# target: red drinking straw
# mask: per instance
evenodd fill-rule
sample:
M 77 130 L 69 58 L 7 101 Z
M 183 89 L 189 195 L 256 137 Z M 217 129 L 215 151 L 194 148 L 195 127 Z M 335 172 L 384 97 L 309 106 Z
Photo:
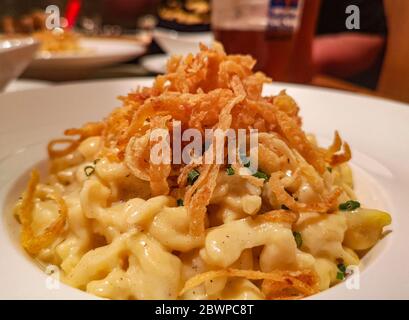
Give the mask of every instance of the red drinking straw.
M 67 28 L 71 28 L 75 26 L 78 17 L 82 4 L 82 0 L 69 0 L 66 7 L 65 17 L 67 20 Z

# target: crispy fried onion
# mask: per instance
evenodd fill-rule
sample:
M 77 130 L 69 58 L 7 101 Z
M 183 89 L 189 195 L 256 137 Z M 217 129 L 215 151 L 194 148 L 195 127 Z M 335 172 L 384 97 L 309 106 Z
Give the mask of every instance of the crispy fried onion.
M 330 147 L 326 150 L 325 155 L 326 161 L 332 166 L 336 166 L 349 161 L 351 159 L 352 155 L 351 150 L 349 144 L 345 142 L 343 144 L 343 142 L 338 132 L 339 131 L 335 131 L 334 138 L 333 142 Z M 341 150 L 342 144 L 343 146 L 344 152 L 339 154 L 336 153 Z
M 274 172 L 270 177 L 268 184 L 271 190 L 274 194 L 279 204 L 283 204 L 292 211 L 296 213 L 309 211 L 321 213 L 326 213 L 333 209 L 337 202 L 338 198 L 342 192 L 340 188 L 336 188 L 331 191 L 327 195 L 321 196 L 321 200 L 314 203 L 308 203 L 308 204 L 297 202 L 285 189 L 280 180 L 281 172 Z
M 203 234 L 205 230 L 205 217 L 210 199 L 216 186 L 216 182 L 220 165 L 214 164 L 205 164 L 200 171 L 200 175 L 198 179 L 192 186 L 187 189 L 185 196 L 185 204 L 187 207 L 188 213 L 190 218 L 189 233 L 194 236 L 198 236 Z
M 41 195 L 46 199 L 54 200 L 58 204 L 59 217 L 49 226 L 46 229 L 41 235 L 35 235 L 31 227 L 32 219 L 32 212 L 34 208 L 34 200 L 36 192 L 36 188 L 39 182 L 39 174 L 37 170 L 32 170 L 31 177 L 17 213 L 22 225 L 21 242 L 22 246 L 27 250 L 27 252 L 33 255 L 37 255 L 41 250 L 51 245 L 58 235 L 63 231 L 65 224 L 68 210 L 65 202 L 60 195 L 54 192 Z
M 285 112 L 288 116 L 295 117 L 296 117 L 297 121 L 299 125 L 301 124 L 301 120 L 298 116 L 299 110 L 299 108 L 297 104 L 293 98 L 288 95 L 287 95 L 285 90 L 282 90 L 277 96 L 273 97 L 272 103 L 280 109 L 278 110 Z
M 79 136 L 79 140 L 81 141 L 89 137 L 102 135 L 101 134 L 105 127 L 105 124 L 101 122 L 87 122 L 83 127 L 79 128 L 74 128 L 66 129 L 64 132 L 65 135 L 70 136 L 78 135 Z
M 240 277 L 252 280 L 263 280 L 262 291 L 265 295 L 267 299 L 282 299 L 301 298 L 309 296 L 318 292 L 318 277 L 314 271 L 310 270 L 290 271 L 284 270 L 275 270 L 269 273 L 251 270 L 243 270 L 228 268 L 229 269 L 215 270 L 199 274 L 187 280 L 179 296 L 205 282 L 221 277 Z
M 325 188 L 325 184 L 323 179 L 313 166 L 312 166 L 296 151 L 294 151 L 295 158 L 297 159 L 298 168 L 302 174 L 303 178 L 304 176 L 308 182 L 314 190 L 316 193 L 321 194 L 323 193 Z
M 50 159 L 54 159 L 57 158 L 62 157 L 76 150 L 79 145 L 79 141 L 72 139 L 66 138 L 62 138 L 60 139 L 55 139 L 50 141 L 47 146 L 48 156 L 49 154 Z M 55 146 L 60 145 L 62 144 L 67 144 L 66 148 L 60 149 L 55 149 Z
M 345 142 L 343 146 L 344 150 L 344 152 L 340 154 L 336 154 L 332 156 L 330 164 L 333 166 L 337 166 L 343 163 L 348 162 L 352 157 L 352 153 L 349 144 Z
M 190 217 L 190 226 L 189 230 L 190 234 L 197 236 L 203 234 L 205 229 L 205 216 L 210 199 L 215 188 L 220 165 L 221 164 L 216 164 L 216 152 L 219 148 L 216 147 L 216 143 L 219 139 L 214 138 L 209 148 L 204 154 L 210 154 L 213 160 L 211 164 L 204 164 L 199 168 L 200 175 L 197 181 L 192 186 L 188 187 L 184 200 Z M 232 119 L 231 112 L 234 106 L 246 99 L 244 94 L 240 94 L 231 100 L 222 110 L 219 117 L 219 122 L 217 125 L 217 129 L 226 130 L 230 127 Z M 232 84 L 233 88 L 239 86 L 240 79 L 237 77 L 233 77 L 234 79 Z M 186 177 L 186 173 L 182 175 Z
M 267 152 L 267 157 L 270 157 L 271 161 L 275 160 L 276 170 L 271 171 L 276 171 L 280 167 L 283 171 L 282 165 L 284 162 L 285 166 L 296 167 L 297 165 L 297 160 L 294 151 L 289 148 L 287 144 L 274 133 L 259 133 L 259 142 L 262 147 L 260 152 Z M 260 165 L 264 164 L 261 159 L 262 155 L 259 154 Z M 265 162 L 269 161 L 266 158 L 264 161 Z M 284 161 L 280 160 L 279 155 Z M 274 163 L 270 164 L 273 165 Z
M 294 119 L 289 116 L 284 112 L 280 111 L 277 111 L 276 114 L 277 121 L 281 131 L 284 136 L 288 141 L 290 146 L 297 150 L 321 175 L 326 169 L 324 156 L 320 149 L 319 149 L 308 140 L 305 134 L 299 126 Z
M 328 148 L 325 155 L 327 162 L 330 162 L 333 155 L 339 151 L 341 149 L 342 145 L 342 140 L 340 136 L 338 131 L 335 131 L 334 136 L 333 142 L 332 143 Z
M 338 199 L 342 192 L 341 188 L 336 188 L 332 190 L 332 191 L 325 195 L 321 197 L 323 199 L 319 202 L 317 202 L 309 204 L 305 204 L 304 206 L 300 204 L 300 211 L 308 211 L 320 213 L 326 213 L 331 211 L 336 206 Z
M 170 138 L 167 126 L 167 122 L 172 118 L 169 116 L 156 116 L 151 119 L 150 125 L 151 133 L 158 129 L 166 130 L 169 141 L 159 141 L 159 138 L 155 141 L 151 137 L 149 144 L 151 152 L 153 147 L 161 142 L 160 154 L 155 155 L 160 161 L 156 163 L 152 161 L 151 156 L 149 158 L 149 170 L 150 184 L 151 192 L 152 196 L 165 195 L 169 194 L 169 190 L 170 191 L 167 179 L 171 171 L 171 155 Z M 170 159 L 165 159 L 165 155 L 163 154 L 164 148 L 163 144 L 167 144 Z M 163 139 L 164 137 L 160 138 Z
M 77 135 L 80 137 L 77 139 L 72 139 L 68 138 L 56 139 L 50 141 L 47 146 L 48 154 L 51 159 L 62 157 L 74 151 L 79 145 L 79 143 L 89 137 L 101 135 L 105 125 L 100 122 L 90 122 L 85 124 L 82 128 L 71 128 L 64 131 L 65 136 L 73 136 Z M 69 144 L 66 148 L 56 150 L 54 147 L 61 144 Z
M 314 294 L 319 292 L 319 280 L 318 276 L 315 271 L 309 270 L 305 270 L 303 271 L 283 271 L 282 280 L 278 281 L 269 279 L 264 280 L 261 287 L 262 291 L 265 295 L 266 299 L 270 300 L 291 299 L 300 299 Z
M 298 204 L 292 196 L 287 192 L 282 184 L 281 185 L 280 178 L 280 172 L 276 172 L 272 174 L 271 174 L 270 178 L 268 181 L 268 185 L 275 196 L 278 202 L 279 203 L 284 205 L 292 211 L 295 212 L 299 212 L 299 206 Z
M 126 165 L 130 170 L 134 176 L 142 180 L 148 181 L 150 180 L 149 159 L 149 143 L 150 131 L 147 131 L 144 135 L 140 137 L 136 136 L 130 139 L 125 152 L 125 158 L 124 160 Z

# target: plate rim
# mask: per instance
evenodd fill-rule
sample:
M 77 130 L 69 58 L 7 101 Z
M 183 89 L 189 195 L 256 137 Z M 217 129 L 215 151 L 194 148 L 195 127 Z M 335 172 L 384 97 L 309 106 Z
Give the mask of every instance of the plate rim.
M 65 62 L 81 60 L 86 60 L 100 58 L 113 58 L 117 57 L 138 56 L 143 55 L 147 50 L 147 45 L 136 40 L 115 38 L 81 37 L 80 41 L 82 40 L 94 42 L 121 42 L 129 44 L 129 48 L 133 47 L 132 52 L 128 51 L 124 53 L 120 52 L 113 54 L 91 54 L 93 53 L 86 54 L 79 52 L 78 53 L 72 52 L 57 54 L 50 53 L 50 56 L 44 56 L 38 55 L 34 58 L 32 63 L 38 63 L 48 61 L 56 62 L 59 61 Z

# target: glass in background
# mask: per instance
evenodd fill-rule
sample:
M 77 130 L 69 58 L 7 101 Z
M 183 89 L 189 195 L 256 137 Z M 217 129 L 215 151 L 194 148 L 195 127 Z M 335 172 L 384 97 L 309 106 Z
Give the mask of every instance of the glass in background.
M 92 1 L 82 1 L 82 4 L 80 12 L 79 20 L 77 24 L 80 28 L 82 33 L 89 36 L 97 35 L 102 32 L 102 18 L 101 14 L 102 10 L 102 0 L 94 0 Z
M 212 5 L 212 27 L 216 40 L 222 42 L 228 54 L 249 54 L 257 59 L 256 69 L 264 72 L 275 80 L 282 81 L 307 82 L 311 80 L 312 75 L 311 52 L 311 45 L 314 34 L 319 5 L 319 0 L 227 0 L 221 1 L 213 0 Z

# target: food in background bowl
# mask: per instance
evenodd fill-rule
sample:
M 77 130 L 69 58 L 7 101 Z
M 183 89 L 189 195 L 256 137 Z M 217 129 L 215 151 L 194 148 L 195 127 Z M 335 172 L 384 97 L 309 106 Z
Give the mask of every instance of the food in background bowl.
M 33 13 L 17 17 L 6 16 L 2 18 L 2 28 L 6 37 L 25 37 L 28 35 L 33 37 L 41 43 L 40 50 L 40 54 L 75 53 L 81 51 L 80 40 L 80 35 L 71 30 L 63 28 L 55 28 L 51 30 L 46 28 L 46 20 L 47 16 L 44 12 L 38 11 L 34 11 Z
M 159 17 L 164 21 L 175 22 L 181 25 L 191 26 L 194 25 L 208 25 L 210 22 L 210 5 L 209 1 L 203 0 L 189 0 L 184 3 L 180 3 L 173 1 L 165 1 L 159 9 L 158 12 Z
M 73 53 L 81 51 L 81 47 L 79 42 L 80 36 L 72 31 L 66 30 L 59 28 L 52 30 L 46 30 L 37 32 L 33 34 L 33 37 L 41 43 L 41 47 L 40 49 L 42 53 Z

